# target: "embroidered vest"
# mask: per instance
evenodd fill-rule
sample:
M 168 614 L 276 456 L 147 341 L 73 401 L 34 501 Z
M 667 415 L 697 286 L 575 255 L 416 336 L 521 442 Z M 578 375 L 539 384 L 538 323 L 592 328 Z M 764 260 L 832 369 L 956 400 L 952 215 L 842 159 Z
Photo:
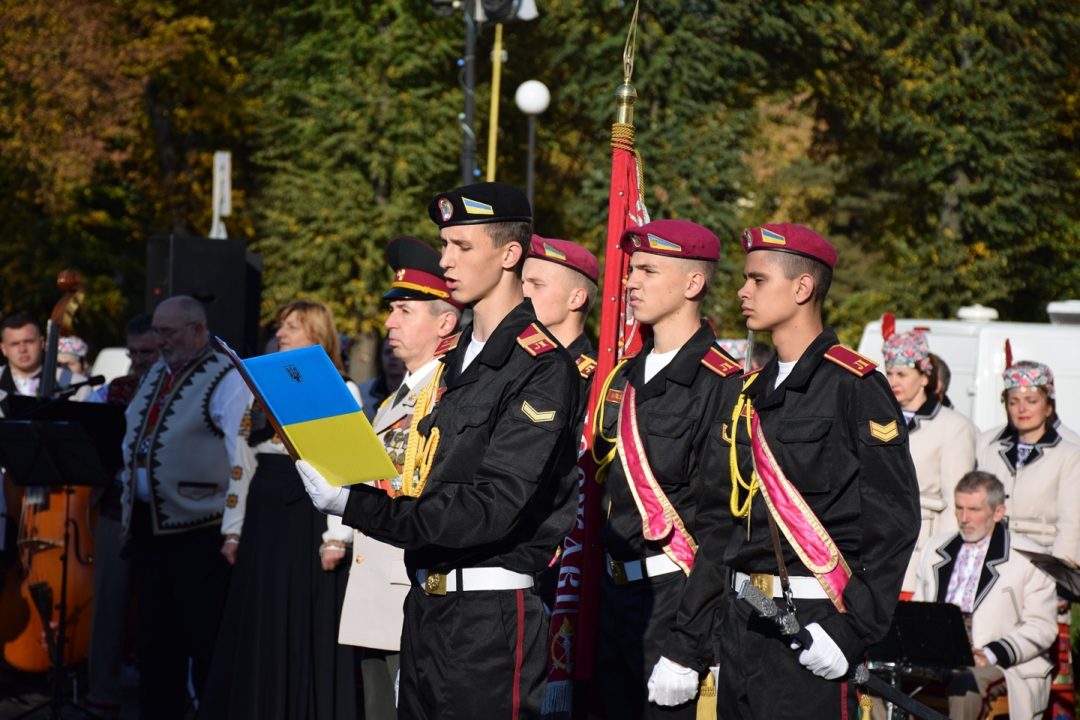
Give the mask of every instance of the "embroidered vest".
M 210 399 L 221 380 L 234 366 L 222 355 L 208 350 L 176 374 L 158 410 L 156 424 L 152 424 L 151 415 L 160 390 L 167 382 L 168 374 L 164 362 L 155 363 L 139 386 L 126 412 L 127 430 L 124 441 L 125 462 L 129 470 L 124 498 L 124 528 L 128 528 L 135 494 L 136 468 L 145 468 L 149 479 L 151 515 L 155 534 L 175 533 L 221 523 L 230 469 L 222 430 L 215 425 L 210 413 Z

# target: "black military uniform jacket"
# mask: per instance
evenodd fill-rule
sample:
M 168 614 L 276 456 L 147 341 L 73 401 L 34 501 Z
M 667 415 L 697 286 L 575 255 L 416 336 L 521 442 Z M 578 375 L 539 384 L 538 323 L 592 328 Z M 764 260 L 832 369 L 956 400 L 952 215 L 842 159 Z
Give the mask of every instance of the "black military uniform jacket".
M 648 382 L 644 381 L 645 359 L 653 346 L 650 338 L 640 352 L 620 369 L 603 404 L 603 430 L 605 438 L 615 438 L 623 394 L 628 383 L 633 386 L 637 395 L 637 416 L 640 436 L 651 468 L 660 486 L 684 522 L 687 530 L 694 539 L 698 536 L 698 515 L 706 485 L 718 482 L 724 477 L 723 468 L 727 461 L 721 442 L 722 409 L 738 389 L 738 364 L 715 346 L 715 336 L 707 323 L 702 326 L 678 352 L 675 357 Z M 642 532 L 642 519 L 630 491 L 620 459 L 616 456 L 610 465 L 604 485 L 603 508 L 610 508 L 602 537 L 607 553 L 615 560 L 629 561 L 663 553 L 662 545 L 644 539 Z M 727 379 L 701 362 L 709 352 L 716 352 L 729 366 Z
M 462 567 L 499 567 L 518 572 L 536 572 L 546 568 L 574 521 L 578 494 L 574 474 L 577 440 L 574 434 L 579 378 L 571 358 L 538 323 L 530 301 L 526 300 L 505 317 L 467 368 L 461 368 L 472 326 L 464 328 L 461 342 L 444 356 L 446 390 L 433 411 L 419 424 L 420 433 L 428 438 L 437 427 L 440 438 L 430 475 L 421 497 L 390 498 L 384 491 L 363 485 L 353 487 L 342 521 L 374 538 L 405 549 L 405 560 L 411 576 L 419 569 L 443 572 Z M 535 337 L 538 330 L 546 339 L 526 350 L 524 337 Z
M 596 366 L 597 368 L 596 354 L 590 341 L 586 335 L 582 334 L 566 348 L 578 370 L 580 391 L 579 398 L 579 435 L 586 411 Z
M 760 419 L 766 439 L 788 479 L 793 483 L 837 545 L 853 572 L 843 595 L 846 613 L 834 613 L 819 623 L 852 663 L 887 632 L 920 524 L 918 484 L 908 448 L 907 426 L 885 379 L 868 360 L 847 367 L 825 356 L 838 342 L 835 333 L 828 328 L 812 342 L 783 383 L 773 390 L 778 371 L 778 359 L 770 360 L 746 391 Z M 722 563 L 734 572 L 779 574 L 763 499 L 756 497 L 752 504 L 749 539 L 744 522 L 733 533 L 720 530 L 703 539 L 699 557 L 700 581 L 715 584 L 723 574 L 718 547 L 726 544 Z M 750 440 L 742 420 L 735 434 L 741 473 L 747 481 L 751 476 Z M 790 575 L 811 575 L 784 538 L 780 540 Z M 730 483 L 723 494 L 710 501 L 728 507 Z M 697 613 L 687 606 L 684 617 L 693 618 Z M 729 426 L 732 406 L 728 406 L 725 422 Z
M 709 499 L 720 496 L 716 484 L 726 482 L 728 457 L 722 440 L 724 411 L 732 406 L 740 388 L 738 364 L 716 346 L 714 332 L 705 322 L 664 369 L 660 370 L 648 383 L 644 382 L 645 359 L 653 347 L 652 339 L 647 340 L 640 353 L 620 369 L 603 404 L 603 434 L 610 439 L 616 436 L 620 408 L 627 383 L 636 388 L 638 428 L 650 466 L 658 482 L 699 547 L 691 577 L 695 576 L 702 559 L 700 540 L 706 530 L 719 535 L 733 527 L 731 515 L 708 506 Z M 661 544 L 644 540 L 641 517 L 631 493 L 618 455 L 609 466 L 602 502 L 608 517 L 602 536 L 606 551 L 613 559 L 627 561 L 663 553 Z M 683 663 L 701 671 L 711 662 L 710 641 L 713 614 L 704 612 L 686 620 L 686 631 L 694 637 L 685 645 L 694 651 L 681 653 Z M 707 601 L 686 599 L 686 593 L 708 591 L 706 584 L 687 584 L 682 590 L 680 606 L 703 607 Z M 723 376 L 701 362 L 708 353 L 714 353 L 725 369 Z

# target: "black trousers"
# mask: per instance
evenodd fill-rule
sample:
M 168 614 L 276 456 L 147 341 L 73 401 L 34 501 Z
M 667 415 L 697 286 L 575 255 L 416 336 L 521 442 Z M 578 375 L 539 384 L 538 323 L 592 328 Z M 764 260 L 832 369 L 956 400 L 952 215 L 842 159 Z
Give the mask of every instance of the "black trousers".
M 405 600 L 398 713 L 399 720 L 521 720 L 539 718 L 547 667 L 546 642 L 548 623 L 539 598 L 533 590 L 451 592 L 443 596 L 430 596 L 414 586 Z
M 791 650 L 773 622 L 758 617 L 745 602 L 737 601 L 733 593 L 727 593 L 720 614 L 718 643 L 719 651 L 718 715 L 726 720 L 814 720 L 855 719 L 859 717 L 856 688 L 843 680 L 829 681 L 814 675 L 798 663 L 798 652 Z M 803 626 L 836 613 L 828 600 L 796 600 L 798 619 Z
M 606 573 L 602 579 L 595 670 L 606 718 L 625 720 L 641 718 L 671 720 L 694 720 L 696 716 L 696 700 L 674 707 L 664 707 L 648 702 L 647 681 L 662 652 L 663 646 L 677 611 L 686 576 L 681 572 L 675 572 L 618 586 Z
M 168 535 L 153 535 L 148 506 L 137 502 L 132 519 L 132 568 L 139 606 L 137 633 L 140 667 L 139 697 L 141 717 L 147 720 L 166 720 L 183 718 L 189 702 L 188 684 L 189 666 L 196 696 L 202 693 L 212 657 L 228 586 L 229 567 L 219 552 L 222 542 L 220 526 L 216 525 Z

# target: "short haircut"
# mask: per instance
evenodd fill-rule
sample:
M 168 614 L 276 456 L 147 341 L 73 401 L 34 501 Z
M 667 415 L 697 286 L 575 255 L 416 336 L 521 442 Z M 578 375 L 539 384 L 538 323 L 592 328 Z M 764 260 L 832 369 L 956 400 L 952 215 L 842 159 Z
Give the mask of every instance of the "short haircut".
M 981 489 L 986 490 L 987 502 L 991 509 L 995 509 L 1005 503 L 1006 495 L 1004 485 L 994 474 L 978 470 L 966 473 L 956 485 L 955 492 L 973 493 Z
M 820 261 L 801 255 L 780 250 L 770 250 L 770 256 L 783 271 L 786 279 L 792 280 L 804 274 L 810 275 L 814 284 L 814 290 L 811 300 L 820 306 L 826 298 L 832 282 L 832 269 Z
M 340 338 L 337 332 L 332 312 L 328 306 L 322 302 L 307 300 L 295 300 L 283 306 L 277 313 L 277 319 L 279 323 L 284 322 L 289 315 L 295 313 L 298 321 L 309 338 L 321 346 L 332 361 L 339 372 L 344 373 L 341 349 Z
M 133 316 L 128 322 L 126 328 L 126 335 L 130 337 L 136 337 L 148 334 L 152 331 L 152 317 L 147 314 L 144 313 Z
M 437 299 L 426 302 L 431 316 L 437 316 L 448 312 L 453 314 L 456 321 L 459 321 L 461 316 L 461 310 L 445 300 Z
M 585 290 L 586 294 L 586 300 L 578 311 L 587 316 L 590 312 L 599 292 L 598 284 L 582 274 L 578 273 L 582 278 L 576 284 Z
M 520 277 L 524 263 L 531 245 L 532 231 L 532 223 L 523 221 L 509 221 L 484 224 L 494 247 L 499 248 L 516 241 L 521 247 L 521 256 L 513 271 Z
M 205 306 L 202 302 L 190 296 L 184 295 L 178 295 L 169 298 L 168 300 L 176 303 L 178 307 L 188 322 L 201 323 L 204 327 L 208 327 L 208 320 Z
M 697 299 L 700 300 L 704 298 L 712 284 L 718 268 L 718 262 L 713 260 L 693 259 L 688 262 L 692 262 L 692 271 L 698 271 L 704 274 L 704 283 L 703 288 Z
M 22 328 L 28 325 L 33 325 L 41 335 L 41 327 L 33 317 L 28 313 L 22 312 L 18 312 L 3 319 L 2 323 L 0 323 L 0 331 L 8 329 L 14 330 Z

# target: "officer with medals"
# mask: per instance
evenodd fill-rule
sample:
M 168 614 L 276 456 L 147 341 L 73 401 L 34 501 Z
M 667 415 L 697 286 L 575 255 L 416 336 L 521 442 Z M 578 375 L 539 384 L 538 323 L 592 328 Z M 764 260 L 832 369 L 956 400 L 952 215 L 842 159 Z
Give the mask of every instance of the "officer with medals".
M 524 296 L 531 300 L 538 318 L 557 341 L 566 348 L 577 366 L 582 380 L 582 411 L 587 401 L 592 377 L 597 364 L 592 344 L 585 333 L 585 324 L 598 292 L 599 267 L 596 257 L 584 247 L 570 241 L 533 235 L 530 250 L 524 264 L 522 276 Z
M 689 702 L 697 691 L 699 674 L 712 662 L 708 646 L 694 657 L 674 662 L 661 655 L 694 565 L 706 487 L 723 479 L 727 457 L 721 444 L 720 413 L 738 391 L 739 364 L 717 347 L 712 329 L 701 317 L 700 305 L 712 280 L 720 253 L 719 239 L 706 228 L 685 220 L 660 220 L 625 231 L 621 248 L 631 255 L 627 289 L 634 319 L 652 330 L 640 353 L 616 368 L 605 384 L 596 451 L 609 454 L 602 503 L 608 515 L 602 536 L 607 556 L 601 586 L 596 671 L 607 718 L 696 718 L 696 706 Z M 694 690 L 672 710 L 649 701 L 671 700 L 671 689 L 685 682 Z M 709 644 L 710 619 L 703 630 L 703 647 Z
M 314 504 L 373 538 L 405 549 L 405 562 L 413 585 L 405 601 L 398 713 L 401 718 L 537 717 L 540 711 L 546 667 L 547 619 L 534 588 L 535 574 L 548 566 L 575 518 L 577 501 L 574 420 L 578 411 L 578 372 L 569 356 L 538 321 L 529 301 L 523 299 L 520 272 L 532 236 L 530 205 L 520 190 L 501 183 L 480 183 L 440 194 L 429 206 L 430 217 L 439 226 L 443 247 L 441 265 L 454 302 L 473 305 L 473 323 L 439 347 L 446 386 L 432 413 L 418 425 L 423 441 L 414 477 L 415 493 L 392 499 L 385 491 L 364 485 L 343 489 L 330 486 L 306 461 L 297 462 Z
M 710 502 L 727 506 L 742 525 L 733 531 L 718 524 L 703 533 L 698 572 L 689 582 L 701 585 L 680 612 L 680 620 L 712 613 L 714 600 L 721 597 L 718 619 L 718 709 L 726 720 L 749 718 L 853 718 L 858 708 L 855 690 L 845 679 L 871 645 L 886 634 L 920 524 L 918 485 L 908 446 L 907 427 L 885 379 L 870 361 L 839 343 L 834 332 L 822 326 L 821 309 L 838 255 L 832 245 L 808 228 L 787 223 L 748 228 L 743 235 L 746 281 L 738 293 L 749 330 L 770 332 L 778 356 L 743 380 L 744 388 L 724 419 L 724 438 L 731 456 L 731 487 Z M 747 582 L 772 598 L 782 610 L 792 610 L 813 641 L 801 650 L 771 622 L 760 617 L 734 593 Z M 701 642 L 697 631 L 689 621 L 677 627 L 669 658 L 680 662 L 679 647 Z
M 414 476 L 420 440 L 418 424 L 432 410 L 442 383 L 442 364 L 434 354 L 441 342 L 454 333 L 462 308 L 451 297 L 439 261 L 439 253 L 424 241 L 405 236 L 392 239 L 386 250 L 387 261 L 394 272 L 391 287 L 382 298 L 390 312 L 385 322 L 388 344 L 407 370 L 399 389 L 383 401 L 371 422 L 400 475 L 373 483 L 394 498 L 413 490 L 413 485 L 406 489 L 401 475 Z M 355 561 L 351 567 L 340 623 L 339 643 L 360 647 L 360 664 L 364 693 L 364 717 L 370 720 L 393 720 L 396 716 L 394 687 L 400 664 L 400 641 L 403 618 L 402 607 L 410 584 L 402 550 L 355 531 L 353 544 Z

